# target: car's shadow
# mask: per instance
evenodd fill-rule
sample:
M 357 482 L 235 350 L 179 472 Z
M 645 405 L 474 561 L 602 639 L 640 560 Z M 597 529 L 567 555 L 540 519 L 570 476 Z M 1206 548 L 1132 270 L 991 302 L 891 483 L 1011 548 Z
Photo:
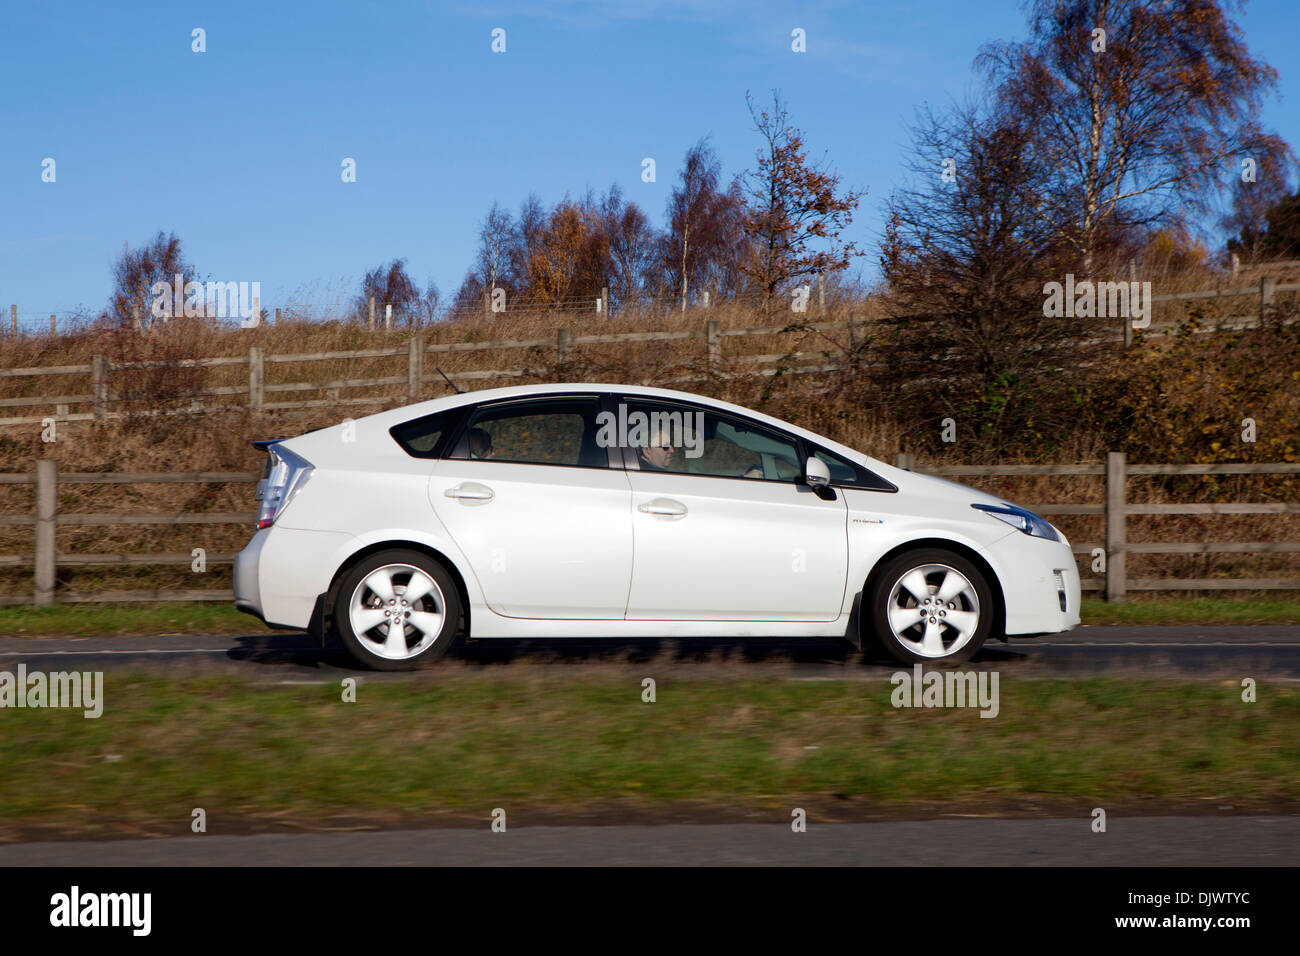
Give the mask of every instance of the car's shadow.
M 672 638 L 604 639 L 582 638 L 458 640 L 443 659 L 471 666 L 506 665 L 516 662 L 634 664 L 656 661 L 682 664 L 731 663 L 755 664 L 770 663 L 872 668 L 904 666 L 882 654 L 858 650 L 839 640 L 768 638 Z M 228 659 L 270 667 L 283 666 L 352 671 L 360 669 L 342 647 L 332 640 L 324 648 L 304 632 L 289 632 L 236 638 L 236 645 L 227 652 Z M 1024 660 L 1028 655 L 997 642 L 982 648 L 969 665 L 985 666 Z

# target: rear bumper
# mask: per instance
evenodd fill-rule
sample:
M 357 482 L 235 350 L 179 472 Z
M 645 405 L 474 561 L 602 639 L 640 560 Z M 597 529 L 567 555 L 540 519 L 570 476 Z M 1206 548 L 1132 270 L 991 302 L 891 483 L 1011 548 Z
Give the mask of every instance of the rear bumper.
M 233 577 L 236 609 L 257 617 L 269 626 L 302 629 L 318 628 L 322 609 L 322 596 L 328 591 L 333 575 L 348 552 L 354 536 L 340 532 L 308 531 L 273 526 L 259 530 L 235 559 Z

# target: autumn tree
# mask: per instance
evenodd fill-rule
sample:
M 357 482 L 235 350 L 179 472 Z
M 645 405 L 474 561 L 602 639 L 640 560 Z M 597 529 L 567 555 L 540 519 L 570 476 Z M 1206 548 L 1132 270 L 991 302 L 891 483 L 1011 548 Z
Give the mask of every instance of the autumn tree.
M 156 283 L 164 282 L 173 287 L 179 274 L 182 284 L 197 280 L 197 272 L 184 256 L 181 240 L 173 233 L 159 232 L 151 241 L 137 248 L 125 248 L 113 266 L 114 287 L 108 309 L 108 319 L 119 328 L 133 328 L 137 320 L 143 330 L 149 328 L 153 320 L 151 307 L 156 297 L 150 292 Z
M 514 230 L 508 252 L 510 264 L 509 273 L 515 278 L 519 294 L 527 294 L 533 271 L 533 260 L 540 247 L 541 238 L 550 215 L 536 193 L 530 193 L 522 202 L 514 222 Z
M 407 273 L 404 259 L 395 259 L 386 266 L 381 266 L 367 272 L 363 278 L 361 292 L 354 301 L 354 310 L 357 315 L 368 317 L 371 299 L 373 299 L 378 317 L 382 317 L 390 304 L 393 309 L 394 320 L 410 323 L 420 299 L 420 291 Z
M 1203 214 L 1216 187 L 1239 168 L 1239 159 L 1263 156 L 1274 140 L 1258 124 L 1262 97 L 1276 85 L 1276 71 L 1249 54 L 1238 27 L 1215 0 L 1028 0 L 1029 38 L 1021 43 L 1000 41 L 984 46 L 977 63 L 1011 111 L 1036 128 L 1042 157 L 1054 179 L 1042 193 L 1042 213 L 1053 222 L 1089 274 L 1107 227 L 1147 227 Z
M 760 111 L 748 93 L 746 99 L 756 129 L 762 140 L 754 169 L 743 174 L 743 193 L 746 205 L 744 229 L 752 246 L 752 256 L 742 271 L 765 294 L 767 304 L 788 283 L 820 273 L 828 273 L 846 269 L 852 257 L 860 254 L 853 243 L 840 240 L 841 233 L 850 223 L 863 192 L 854 190 L 840 191 L 841 177 L 828 169 L 824 160 L 814 163 L 808 159 L 802 132 L 790 123 L 787 109 L 778 91 L 773 91 L 772 108 Z
M 529 288 L 533 301 L 550 305 L 560 304 L 583 298 L 594 299 L 599 296 L 604 283 L 608 254 L 608 239 L 601 228 L 598 211 L 589 201 L 581 202 L 566 198 L 553 209 L 545 226 L 537 237 L 537 244 L 530 261 Z

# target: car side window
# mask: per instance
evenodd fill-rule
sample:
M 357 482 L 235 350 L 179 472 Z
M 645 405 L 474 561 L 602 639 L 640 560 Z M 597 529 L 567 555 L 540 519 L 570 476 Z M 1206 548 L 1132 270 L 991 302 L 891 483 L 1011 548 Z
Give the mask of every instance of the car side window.
M 798 444 L 795 439 L 753 422 L 699 408 L 673 403 L 626 401 L 618 405 L 616 419 L 623 445 L 631 449 L 637 467 L 644 471 L 661 471 L 706 476 L 789 482 L 802 475 Z
M 608 467 L 608 454 L 597 442 L 598 397 L 584 397 L 543 399 L 484 406 L 474 410 L 453 457 L 520 463 L 594 467 Z

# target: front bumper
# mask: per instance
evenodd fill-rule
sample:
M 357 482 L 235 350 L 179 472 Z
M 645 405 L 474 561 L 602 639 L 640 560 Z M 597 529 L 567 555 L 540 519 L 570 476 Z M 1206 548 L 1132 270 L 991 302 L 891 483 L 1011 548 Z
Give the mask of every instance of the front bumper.
M 1014 531 L 985 549 L 985 553 L 999 576 L 1005 601 L 1005 632 L 1008 636 L 1055 633 L 1072 629 L 1080 623 L 1081 588 L 1078 567 L 1068 541 L 1051 541 Z

